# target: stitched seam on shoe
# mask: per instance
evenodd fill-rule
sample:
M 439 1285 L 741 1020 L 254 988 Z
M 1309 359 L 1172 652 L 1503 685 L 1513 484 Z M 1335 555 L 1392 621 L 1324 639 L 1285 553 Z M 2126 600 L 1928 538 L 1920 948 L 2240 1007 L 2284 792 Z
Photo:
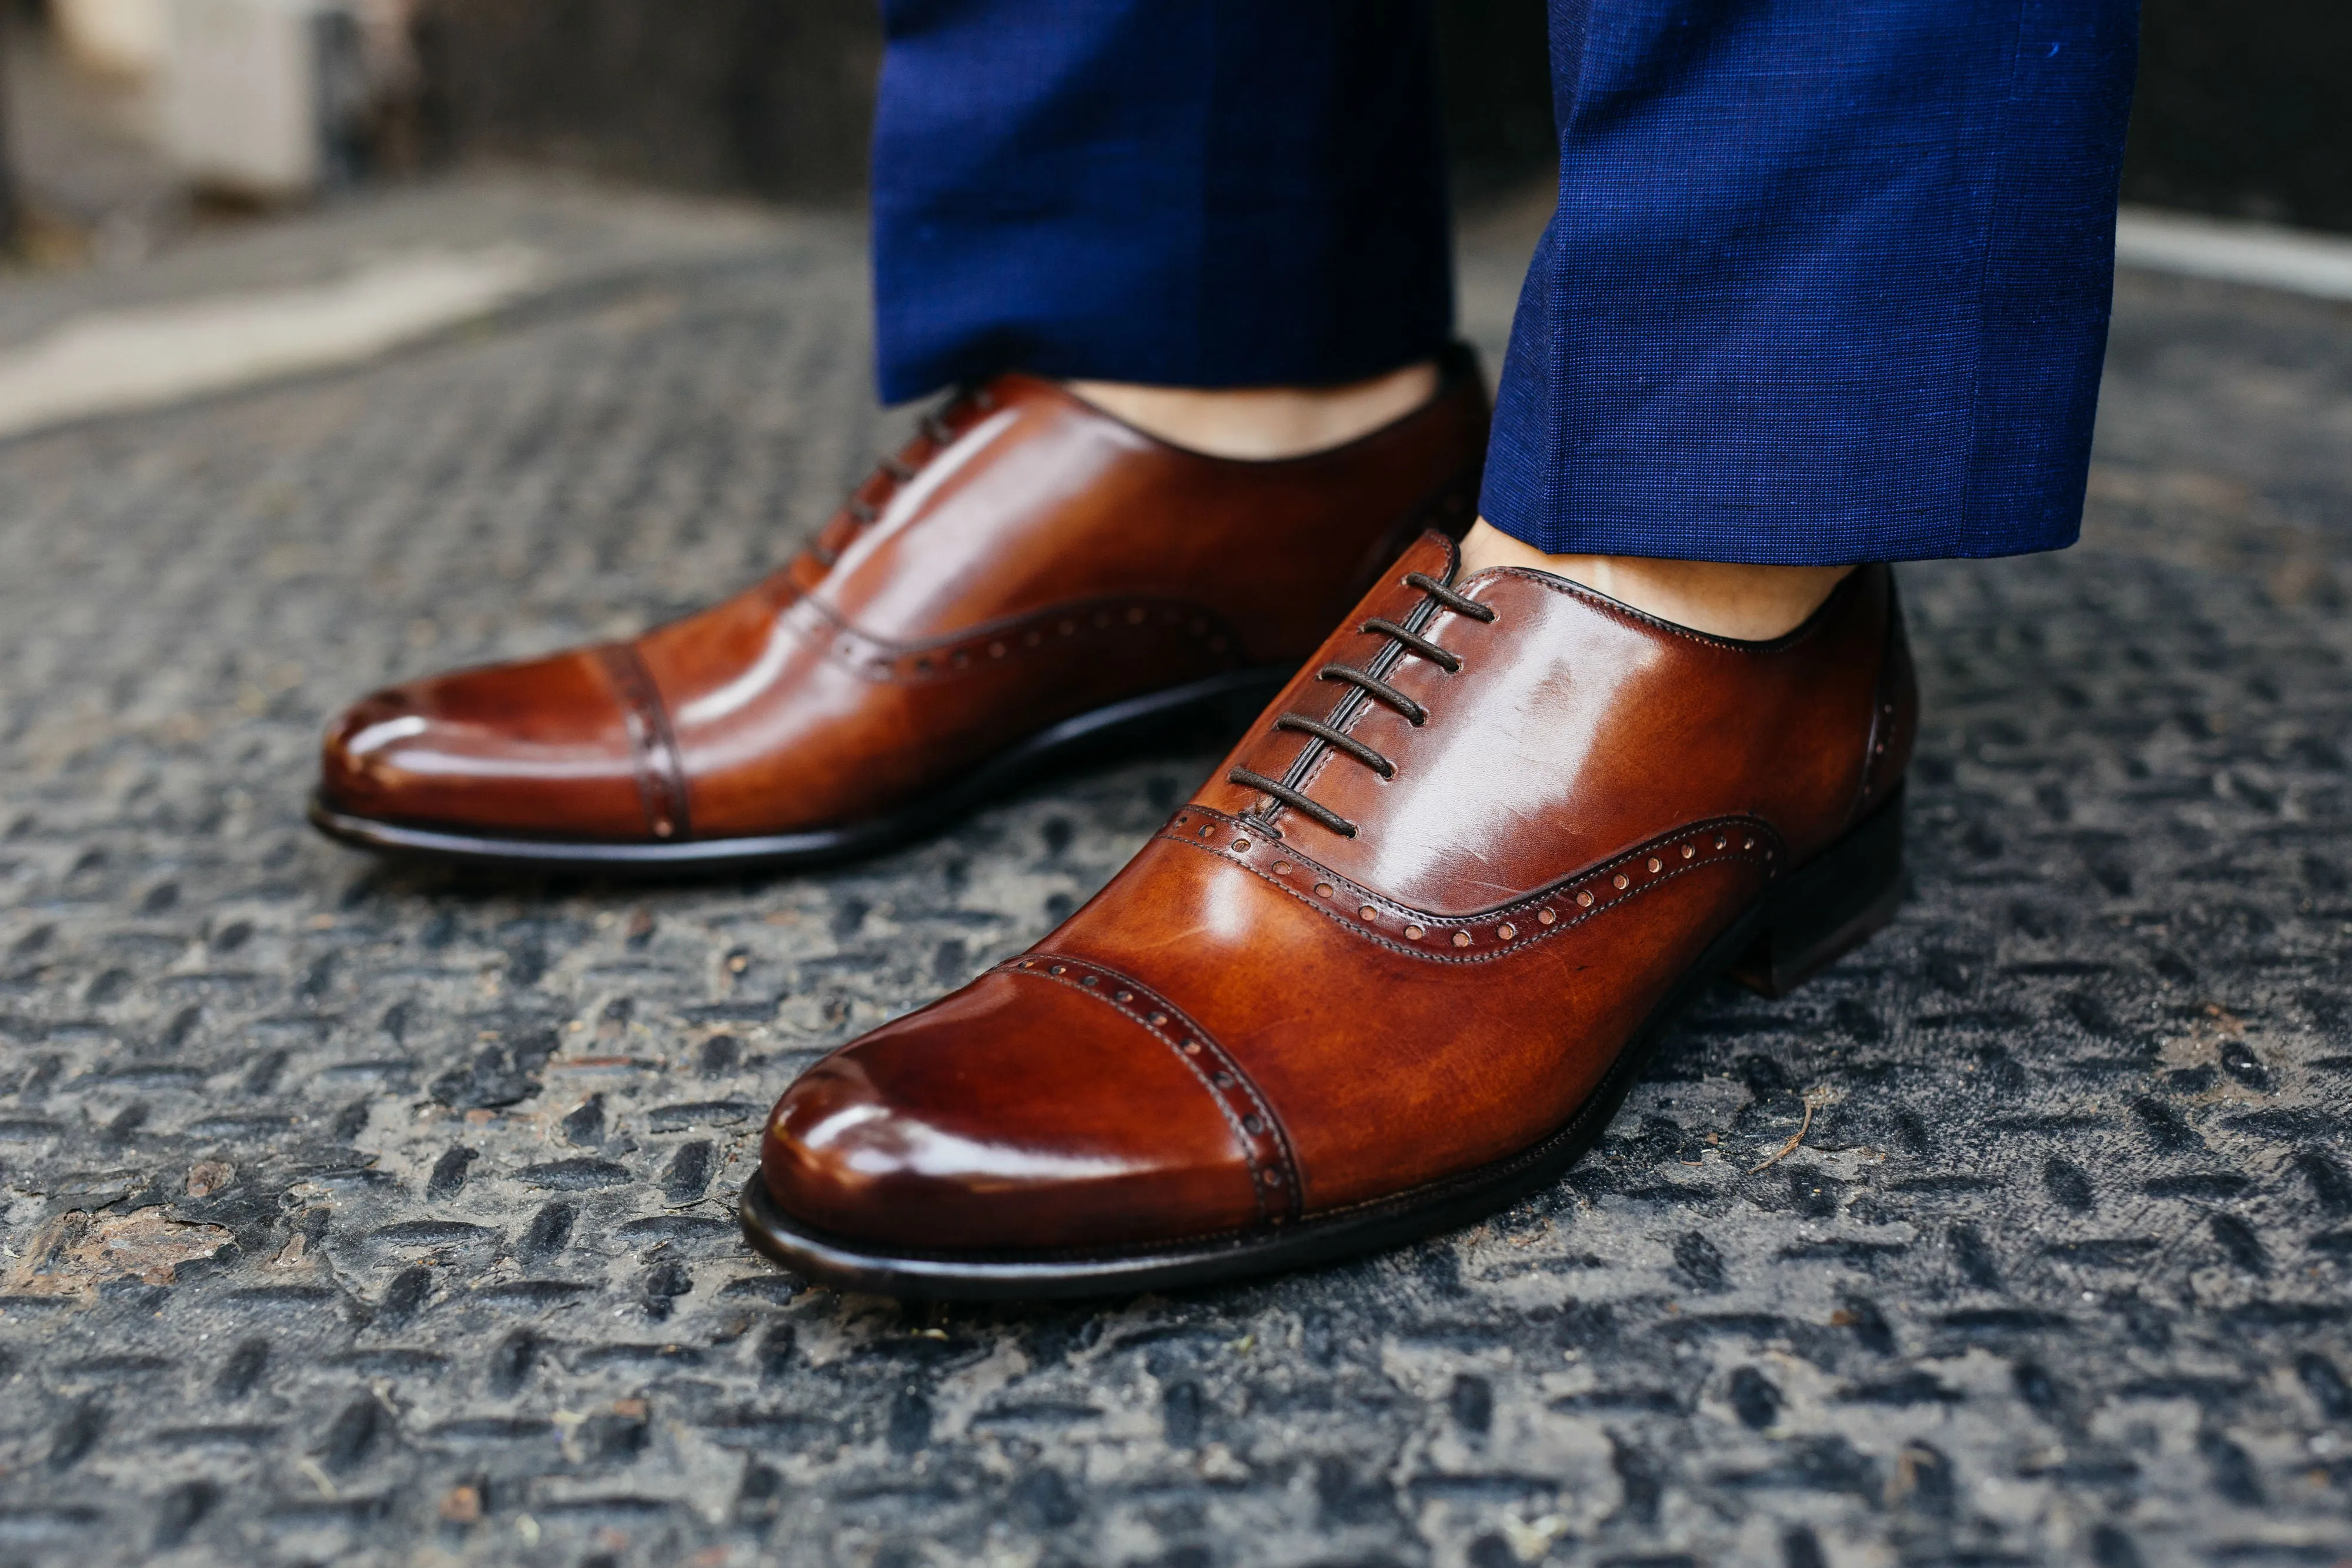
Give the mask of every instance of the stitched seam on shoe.
M 1208 837 L 1166 826 L 1155 838 L 1201 850 L 1249 873 L 1370 943 L 1432 963 L 1464 965 L 1497 961 L 1580 926 L 1683 874 L 1727 862 L 1753 862 L 1765 868 L 1768 881 L 1786 871 L 1784 841 L 1769 824 L 1747 817 L 1713 818 L 1685 825 L 1510 902 L 1467 916 L 1447 915 L 1402 904 L 1360 884 L 1280 842 L 1266 843 L 1246 825 L 1210 808 L 1194 805 L 1184 815 L 1209 818 L 1223 826 L 1223 833 Z M 1483 951 L 1448 950 L 1396 939 L 1366 925 L 1352 913 L 1360 902 L 1382 907 L 1399 925 L 1418 924 L 1433 940 L 1448 942 L 1455 930 L 1490 929 Z M 1612 873 L 1685 841 L 1732 831 L 1755 837 L 1755 849 L 1700 847 L 1693 858 L 1643 875 L 1620 891 L 1609 880 Z M 1306 873 L 1297 880 L 1310 886 L 1319 880 L 1334 884 L 1335 896 L 1324 901 L 1257 862 L 1286 860 Z M 1507 941 L 1492 935 L 1492 928 L 1507 924 L 1531 925 Z M 1591 908 L 1577 907 L 1572 900 L 1580 888 L 1595 893 Z M 1229 845 L 1235 835 L 1251 840 L 1253 851 L 1237 854 Z M 1538 917 L 1545 906 L 1553 906 L 1559 918 L 1548 927 Z
M 1078 601 L 919 642 L 893 642 L 863 631 L 814 596 L 805 596 L 795 604 L 824 623 L 804 628 L 808 635 L 823 639 L 822 653 L 828 661 L 868 681 L 898 685 L 926 685 L 974 674 L 1029 653 L 1079 646 L 1091 640 L 1136 633 L 1183 629 L 1225 667 L 1238 667 L 1248 656 L 1243 640 L 1224 617 L 1190 601 L 1160 598 L 1123 598 Z M 1138 609 L 1144 612 L 1140 622 L 1129 618 Z
M 1164 1044 L 1207 1091 L 1243 1151 L 1261 1225 L 1297 1218 L 1303 1203 L 1303 1179 L 1286 1128 L 1257 1084 L 1214 1036 L 1158 989 L 1109 967 L 1065 955 L 1034 952 L 995 965 L 996 973 L 1050 980 L 1105 1003 Z M 1265 1127 L 1261 1134 L 1252 1134 L 1211 1073 L 1182 1047 L 1196 1041 L 1243 1093 Z M 1269 1162 L 1258 1145 L 1261 1138 L 1269 1145 L 1287 1190 L 1280 1214 L 1269 1208 L 1265 1175 Z M 1122 988 L 1150 1000 L 1152 1007 L 1139 1011 L 1110 993 Z M 1184 1036 L 1175 1038 L 1150 1019 L 1152 1012 L 1184 1025 Z M 1053 974 L 1053 967 L 1089 973 L 1110 983 L 1110 989 L 1084 984 L 1085 974 Z
M 692 835 L 683 760 L 660 694 L 634 643 L 612 643 L 599 649 L 600 661 L 620 700 L 631 747 L 636 784 L 648 833 L 666 841 L 682 841 Z

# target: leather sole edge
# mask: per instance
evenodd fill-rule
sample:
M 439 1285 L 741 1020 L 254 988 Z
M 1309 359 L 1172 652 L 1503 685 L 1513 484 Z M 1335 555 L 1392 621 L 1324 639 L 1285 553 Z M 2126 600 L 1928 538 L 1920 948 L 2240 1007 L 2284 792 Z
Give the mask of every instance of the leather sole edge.
M 1483 1218 L 1554 1182 L 1597 1143 L 1680 1015 L 1780 927 L 1820 924 L 1809 918 L 1844 866 L 1853 862 L 1887 879 L 1846 904 L 1844 913 L 1825 922 L 1831 936 L 1804 956 L 1805 974 L 1815 973 L 1891 922 L 1901 897 L 1904 790 L 1898 786 L 1886 801 L 1811 862 L 1793 873 L 1716 939 L 1645 1018 L 1590 1099 L 1565 1125 L 1527 1150 L 1426 1187 L 1265 1233 L 1120 1252 L 973 1259 L 872 1252 L 795 1222 L 775 1204 L 756 1170 L 742 1189 L 740 1220 L 751 1246 L 796 1274 L 835 1289 L 914 1300 L 1026 1301 L 1100 1298 L 1179 1289 L 1320 1265 L 1410 1242 Z

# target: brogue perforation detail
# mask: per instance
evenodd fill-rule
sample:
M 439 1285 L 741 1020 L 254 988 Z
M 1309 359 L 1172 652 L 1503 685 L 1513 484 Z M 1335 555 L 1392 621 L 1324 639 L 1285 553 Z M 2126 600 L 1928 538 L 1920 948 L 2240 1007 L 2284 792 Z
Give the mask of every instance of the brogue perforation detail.
M 634 643 L 612 643 L 599 649 L 600 661 L 619 696 L 635 766 L 635 780 L 649 834 L 660 841 L 684 840 L 691 836 L 688 789 L 681 754 L 659 691 Z
M 1770 881 L 1786 869 L 1786 845 L 1777 831 L 1759 819 L 1734 815 L 1689 823 L 1504 904 L 1466 915 L 1452 915 L 1402 904 L 1325 866 L 1285 841 L 1270 840 L 1245 820 L 1194 804 L 1177 813 L 1155 837 L 1208 852 L 1238 865 L 1338 923 L 1394 951 L 1441 964 L 1490 962 L 1556 936 L 1681 875 L 1727 863 L 1753 864 Z
M 1158 990 L 1119 971 L 1060 955 L 1034 952 L 997 964 L 994 972 L 1048 980 L 1077 990 L 1118 1010 L 1175 1053 L 1213 1097 L 1244 1155 L 1261 1226 L 1276 1226 L 1297 1219 L 1303 1206 L 1303 1181 L 1286 1129 L 1255 1083 L 1211 1033 Z
M 897 643 L 878 638 L 854 626 L 814 598 L 802 598 L 786 612 L 804 617 L 799 629 L 813 641 L 822 641 L 827 659 L 871 682 L 918 685 L 951 679 L 1045 652 L 1072 652 L 1139 635 L 1182 635 L 1202 651 L 1204 674 L 1239 667 L 1244 662 L 1241 641 L 1225 620 L 1193 605 L 1154 598 L 1087 601 L 1049 608 L 1018 619 L 991 623 L 950 637 L 920 643 Z

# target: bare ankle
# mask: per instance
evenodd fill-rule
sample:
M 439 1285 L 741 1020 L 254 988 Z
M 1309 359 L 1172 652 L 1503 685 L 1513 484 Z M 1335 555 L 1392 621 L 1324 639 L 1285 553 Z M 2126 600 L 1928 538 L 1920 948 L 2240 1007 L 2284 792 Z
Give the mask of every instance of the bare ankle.
M 1853 568 L 1850 566 L 1782 566 L 1693 561 L 1656 558 L 1545 554 L 1481 520 L 1470 531 L 1462 545 L 1463 575 L 1495 567 L 1527 567 L 1564 577 L 1660 619 L 1714 635 L 1752 642 L 1780 636 L 1801 624 Z
M 1435 396 L 1440 378 L 1434 361 L 1424 361 L 1370 380 L 1336 387 L 1284 387 L 1209 390 L 1089 381 L 1066 382 L 1070 392 L 1129 423 L 1173 444 L 1214 456 L 1251 460 L 1282 459 L 1340 445 L 1371 433 L 1417 409 Z

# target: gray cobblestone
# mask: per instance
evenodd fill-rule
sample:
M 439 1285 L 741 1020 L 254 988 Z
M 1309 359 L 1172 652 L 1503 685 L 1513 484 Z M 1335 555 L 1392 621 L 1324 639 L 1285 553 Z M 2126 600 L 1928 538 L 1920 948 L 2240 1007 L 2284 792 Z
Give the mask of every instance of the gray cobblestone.
M 805 1288 L 742 1250 L 729 1210 L 768 1099 L 802 1063 L 1034 940 L 1112 873 L 1214 756 L 1207 738 L 1036 788 L 930 843 L 828 875 L 681 888 L 497 883 L 376 863 L 311 837 L 299 813 L 319 727 L 375 680 L 622 631 L 746 580 L 824 514 L 887 434 L 866 394 L 862 291 L 853 244 L 829 229 L 783 258 L 669 274 L 347 373 L 0 445 L 0 1562 L 1008 1564 L 2331 1563 L 2352 1552 L 2352 679 L 2345 592 L 2352 510 L 2352 314 L 2211 287 L 2126 279 L 2087 543 L 2063 557 L 1906 570 L 1930 706 L 1913 799 L 1914 894 L 1895 928 L 1785 1003 L 1721 993 L 1687 1024 L 1598 1152 L 1553 1190 L 1470 1231 L 1354 1264 L 1245 1287 L 1061 1311 L 912 1309 Z

